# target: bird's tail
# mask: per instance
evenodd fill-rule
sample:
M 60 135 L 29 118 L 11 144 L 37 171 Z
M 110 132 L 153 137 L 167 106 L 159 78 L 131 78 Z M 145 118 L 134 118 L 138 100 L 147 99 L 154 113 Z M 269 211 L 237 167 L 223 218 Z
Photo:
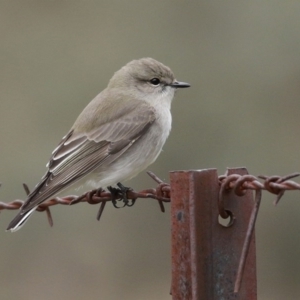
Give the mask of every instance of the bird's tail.
M 37 206 L 30 210 L 25 212 L 21 210 L 13 220 L 11 221 L 6 230 L 9 231 L 14 232 L 20 229 L 25 223 L 34 211 L 36 210 Z

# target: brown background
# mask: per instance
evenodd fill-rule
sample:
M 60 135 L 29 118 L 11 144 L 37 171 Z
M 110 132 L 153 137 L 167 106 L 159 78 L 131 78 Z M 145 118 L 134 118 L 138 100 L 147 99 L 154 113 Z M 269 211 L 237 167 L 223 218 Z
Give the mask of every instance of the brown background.
M 53 1 L 1 0 L 0 5 L 0 179 L 2 183 L 0 201 L 8 201 L 25 196 L 20 183 L 25 182 L 33 188 L 45 171 L 45 165 L 51 152 L 87 103 L 105 87 L 112 74 L 131 59 L 150 56 L 170 66 L 179 80 L 190 82 L 193 88 L 179 91 L 172 106 L 173 130 L 160 157 L 149 169 L 168 181 L 168 170 L 186 169 L 217 168 L 222 175 L 227 167 L 246 166 L 251 174 L 286 174 L 299 170 L 300 52 L 300 1 L 157 1 Z M 141 199 L 132 209 L 115 210 L 109 204 L 99 224 L 95 219 L 98 207 L 82 204 L 72 207 L 58 206 L 52 209 L 55 224 L 52 229 L 48 226 L 45 215 L 36 213 L 21 231 L 11 234 L 4 231 L 15 212 L 3 211 L 0 220 L 0 295 L 1 299 L 107 299 L 111 300 L 126 299 L 169 299 L 170 277 L 170 209 L 163 215 L 154 201 Z M 258 275 L 258 299 L 300 299 L 300 259 L 300 193 L 289 191 L 276 209 L 272 205 L 273 197 L 263 194 L 263 202 L 257 225 Z M 127 184 L 138 190 L 155 185 L 144 173 Z

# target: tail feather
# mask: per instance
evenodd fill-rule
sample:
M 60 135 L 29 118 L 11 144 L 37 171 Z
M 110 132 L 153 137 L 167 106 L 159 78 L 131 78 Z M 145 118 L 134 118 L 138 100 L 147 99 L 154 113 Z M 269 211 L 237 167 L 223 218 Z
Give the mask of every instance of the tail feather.
M 14 232 L 20 229 L 26 222 L 31 215 L 36 209 L 38 207 L 35 207 L 30 210 L 26 212 L 24 212 L 20 211 L 15 218 L 11 221 L 6 230 L 9 231 Z

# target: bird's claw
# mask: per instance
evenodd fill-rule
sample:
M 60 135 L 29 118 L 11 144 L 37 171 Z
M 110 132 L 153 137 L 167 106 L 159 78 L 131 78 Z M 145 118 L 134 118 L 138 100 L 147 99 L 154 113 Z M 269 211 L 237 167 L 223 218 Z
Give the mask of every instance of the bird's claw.
M 128 187 L 126 187 L 119 182 L 118 184 L 117 182 L 118 189 L 110 186 L 106 188 L 110 191 L 112 199 L 112 203 L 115 208 L 122 208 L 126 206 L 130 207 L 133 206 L 136 200 L 136 199 L 128 199 L 127 196 L 127 192 L 132 189 Z M 123 205 L 122 206 L 118 206 L 117 203 L 117 201 L 123 201 Z M 131 202 L 129 201 L 131 200 Z

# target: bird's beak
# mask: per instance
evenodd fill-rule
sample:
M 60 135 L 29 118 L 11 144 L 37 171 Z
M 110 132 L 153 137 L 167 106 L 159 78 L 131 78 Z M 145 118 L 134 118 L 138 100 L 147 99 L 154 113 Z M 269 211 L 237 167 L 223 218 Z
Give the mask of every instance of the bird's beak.
M 190 84 L 185 82 L 174 81 L 174 82 L 170 84 L 171 87 L 178 88 L 186 88 L 190 87 Z

